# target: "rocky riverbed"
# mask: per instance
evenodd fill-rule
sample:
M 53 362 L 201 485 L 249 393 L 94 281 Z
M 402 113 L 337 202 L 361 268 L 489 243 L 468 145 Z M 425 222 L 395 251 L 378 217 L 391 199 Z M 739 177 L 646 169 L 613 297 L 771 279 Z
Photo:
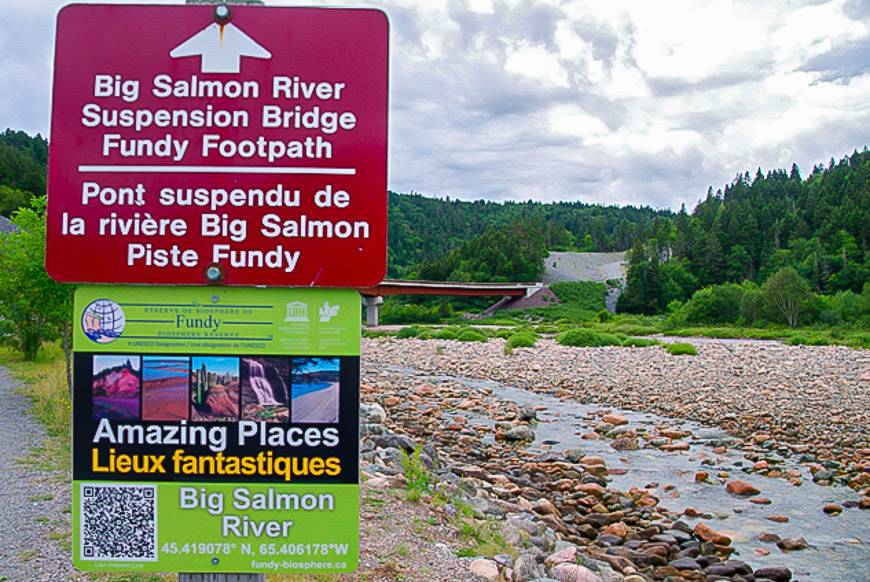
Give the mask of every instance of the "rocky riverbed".
M 841 348 L 796 348 L 767 344 L 704 344 L 698 357 L 673 357 L 659 349 L 567 349 L 542 340 L 537 347 L 503 355 L 501 341 L 478 344 L 438 341 L 378 339 L 365 341 L 363 400 L 383 408 L 382 427 L 398 435 L 374 434 L 364 425 L 364 461 L 378 478 L 401 478 L 399 449 L 425 444 L 424 457 L 433 466 L 440 457 L 441 480 L 462 493 L 478 517 L 501 520 L 507 542 L 522 550 L 515 555 L 475 560 L 469 566 L 474 573 L 488 579 L 533 580 L 548 576 L 560 580 L 790 580 L 792 575 L 811 580 L 864 580 L 868 531 L 860 508 L 867 507 L 867 413 L 870 361 L 863 353 Z M 825 537 L 823 519 L 841 520 L 834 538 Z M 657 467 L 672 467 L 670 482 L 655 483 Z

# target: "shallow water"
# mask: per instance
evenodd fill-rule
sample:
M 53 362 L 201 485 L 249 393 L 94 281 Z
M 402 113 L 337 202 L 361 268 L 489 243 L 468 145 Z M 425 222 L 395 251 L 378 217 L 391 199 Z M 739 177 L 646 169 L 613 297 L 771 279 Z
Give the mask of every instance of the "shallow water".
M 423 378 L 432 383 L 457 382 L 470 388 L 491 390 L 494 396 L 521 404 L 547 407 L 538 413 L 539 422 L 533 427 L 536 437 L 528 450 L 561 451 L 572 448 L 605 458 L 609 469 L 626 469 L 626 474 L 610 476 L 612 487 L 624 491 L 656 482 L 660 485 L 652 492 L 661 500 L 661 506 L 677 512 L 689 507 L 717 516 L 703 521 L 732 538 L 736 557 L 755 568 L 778 565 L 791 568 L 795 579 L 828 582 L 868 582 L 870 574 L 870 511 L 846 509 L 838 516 L 828 516 L 821 511 L 825 503 L 859 499 L 853 490 L 840 486 L 820 486 L 813 483 L 807 470 L 789 459 L 778 465 L 784 469 L 798 468 L 804 475 L 803 485 L 796 487 L 784 480 L 741 471 L 754 465 L 739 452 L 730 450 L 722 456 L 711 451 L 731 439 L 725 431 L 693 422 L 561 399 L 493 382 L 450 376 L 421 374 L 409 368 L 386 366 L 384 370 Z M 610 440 L 592 441 L 580 439 L 579 434 L 590 432 L 599 420 L 587 420 L 586 416 L 602 410 L 614 411 L 629 419 L 629 427 L 664 425 L 691 432 L 689 452 L 669 452 L 644 447 L 634 451 L 617 451 L 610 447 Z M 705 471 L 712 475 L 724 471 L 755 486 L 773 502 L 769 505 L 756 505 L 727 493 L 724 484 L 694 483 L 696 471 Z M 755 537 L 764 530 L 784 537 L 804 537 L 811 546 L 801 551 L 783 553 L 776 545 L 759 542 Z M 492 426 L 495 422 L 483 416 L 457 411 L 474 423 Z M 775 523 L 764 518 L 773 514 L 784 514 L 790 518 L 789 523 Z M 701 465 L 699 454 L 722 460 L 713 465 Z M 751 549 L 760 547 L 770 550 L 770 556 L 759 557 Z M 680 497 L 674 498 L 662 488 L 672 484 Z M 683 517 L 692 526 L 700 520 Z

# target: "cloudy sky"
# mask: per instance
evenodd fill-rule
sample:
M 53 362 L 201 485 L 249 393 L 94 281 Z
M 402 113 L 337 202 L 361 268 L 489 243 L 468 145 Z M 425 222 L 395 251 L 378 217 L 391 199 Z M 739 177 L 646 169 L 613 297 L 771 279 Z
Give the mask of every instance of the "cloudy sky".
M 789 166 L 796 161 L 806 176 L 813 165 L 870 145 L 870 0 L 796 1 L 697 1 L 393 0 L 375 4 L 344 1 L 341 5 L 377 6 L 388 13 L 392 27 L 390 189 L 461 198 L 564 200 L 677 208 L 684 201 L 691 208 L 709 186 L 720 187 L 741 171 Z M 48 133 L 53 21 L 61 0 L 2 0 L 4 15 L 0 27 L 0 127 Z M 270 0 L 269 5 L 302 4 Z

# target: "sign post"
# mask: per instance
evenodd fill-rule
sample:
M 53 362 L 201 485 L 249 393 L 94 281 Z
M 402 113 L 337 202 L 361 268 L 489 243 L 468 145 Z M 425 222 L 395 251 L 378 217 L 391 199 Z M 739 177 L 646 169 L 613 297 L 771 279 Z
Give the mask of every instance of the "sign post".
M 386 271 L 386 176 L 388 25 L 383 13 L 373 10 L 205 6 L 70 5 L 58 15 L 48 192 L 46 268 L 57 281 L 79 283 L 74 312 L 73 451 L 73 562 L 82 570 L 196 571 L 211 580 L 227 572 L 351 572 L 358 563 L 358 442 L 360 295 L 351 289 L 380 283 Z

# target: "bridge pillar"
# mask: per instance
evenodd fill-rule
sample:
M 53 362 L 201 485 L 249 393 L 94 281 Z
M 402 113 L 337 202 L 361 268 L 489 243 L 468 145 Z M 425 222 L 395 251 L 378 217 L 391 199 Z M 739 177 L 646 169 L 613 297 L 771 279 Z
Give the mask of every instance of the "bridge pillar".
M 366 309 L 366 327 L 377 327 L 379 324 L 379 306 L 384 303 L 383 297 L 377 296 L 363 296 L 362 299 Z

